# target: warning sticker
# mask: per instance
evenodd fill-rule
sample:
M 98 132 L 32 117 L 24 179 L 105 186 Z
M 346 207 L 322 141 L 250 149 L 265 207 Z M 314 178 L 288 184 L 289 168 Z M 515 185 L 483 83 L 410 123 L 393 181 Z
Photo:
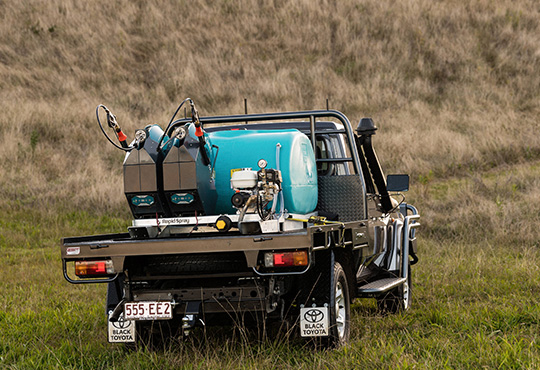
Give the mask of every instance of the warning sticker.
M 135 327 L 135 321 L 128 320 L 124 320 L 123 312 L 119 318 L 118 322 L 112 322 L 108 321 L 108 341 L 111 343 L 120 343 L 135 342 L 135 333 L 136 335 Z
M 230 172 L 231 178 L 233 174 L 234 173 L 240 171 L 242 171 L 242 168 L 238 168 L 236 169 L 231 169 Z
M 310 307 L 308 308 L 301 308 L 300 315 L 300 328 L 302 337 L 329 336 L 329 316 L 327 307 Z

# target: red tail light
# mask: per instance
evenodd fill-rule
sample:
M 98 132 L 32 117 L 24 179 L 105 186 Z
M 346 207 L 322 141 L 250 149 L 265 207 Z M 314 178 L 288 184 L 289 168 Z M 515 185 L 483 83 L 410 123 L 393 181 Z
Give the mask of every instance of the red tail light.
M 265 253 L 265 267 L 288 267 L 303 266 L 307 266 L 309 261 L 307 251 L 296 251 L 294 252 L 275 252 Z
M 112 260 L 99 260 L 95 261 L 75 261 L 75 274 L 79 277 L 89 277 L 104 276 L 114 274 L 115 272 Z

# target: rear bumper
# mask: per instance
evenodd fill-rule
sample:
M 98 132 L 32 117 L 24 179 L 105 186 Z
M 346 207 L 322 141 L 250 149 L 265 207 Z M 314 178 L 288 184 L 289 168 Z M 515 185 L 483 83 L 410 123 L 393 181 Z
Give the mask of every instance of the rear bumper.
M 203 253 L 240 252 L 244 254 L 248 269 L 253 269 L 257 267 L 260 252 L 274 250 L 285 250 L 310 249 L 312 244 L 312 237 L 308 231 L 299 232 L 257 235 L 218 235 L 214 234 L 205 236 L 196 235 L 179 238 L 131 239 L 128 233 L 68 238 L 62 239 L 61 256 L 63 261 L 64 273 L 65 278 L 71 283 L 90 283 L 109 282 L 117 278 L 113 275 L 106 279 L 76 279 L 70 278 L 67 269 L 67 263 L 80 260 L 88 260 L 104 258 L 111 259 L 117 274 L 124 272 L 124 263 L 127 257 Z

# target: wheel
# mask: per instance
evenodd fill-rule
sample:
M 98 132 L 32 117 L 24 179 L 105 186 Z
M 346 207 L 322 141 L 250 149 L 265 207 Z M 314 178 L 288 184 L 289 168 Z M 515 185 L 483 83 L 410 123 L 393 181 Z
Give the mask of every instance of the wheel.
M 409 263 L 408 267 L 408 271 L 407 280 L 401 285 L 395 288 L 388 292 L 380 298 L 377 298 L 377 302 L 379 310 L 384 314 L 389 313 L 393 314 L 409 310 L 411 304 L 412 294 L 411 290 L 412 286 L 411 268 Z
M 332 289 L 333 295 L 333 300 L 334 304 L 330 306 L 330 321 L 329 346 L 338 347 L 347 344 L 350 337 L 350 301 L 348 281 L 344 270 L 339 262 L 335 262 L 333 272 L 333 285 Z

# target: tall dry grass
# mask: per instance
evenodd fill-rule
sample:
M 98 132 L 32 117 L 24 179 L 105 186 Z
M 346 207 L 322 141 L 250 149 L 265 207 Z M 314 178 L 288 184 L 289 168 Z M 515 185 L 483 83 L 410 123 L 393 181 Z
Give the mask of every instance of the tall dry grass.
M 384 1 L 193 1 L 99 1 L 0 1 L 0 191 L 3 208 L 39 207 L 44 212 L 79 209 L 113 212 L 125 209 L 121 186 L 121 154 L 108 144 L 98 130 L 93 109 L 101 102 L 112 108 L 128 134 L 151 121 L 165 125 L 178 103 L 187 96 L 194 99 L 202 114 L 242 113 L 244 97 L 248 99 L 250 112 L 324 108 L 327 97 L 332 108 L 344 111 L 354 123 L 364 116 L 372 116 L 381 129 L 375 139 L 379 155 L 387 172 L 409 172 L 416 183 L 429 178 L 466 177 L 487 169 L 539 160 L 540 144 L 536 134 L 540 102 L 540 5 L 534 0 L 432 1 L 428 0 Z

